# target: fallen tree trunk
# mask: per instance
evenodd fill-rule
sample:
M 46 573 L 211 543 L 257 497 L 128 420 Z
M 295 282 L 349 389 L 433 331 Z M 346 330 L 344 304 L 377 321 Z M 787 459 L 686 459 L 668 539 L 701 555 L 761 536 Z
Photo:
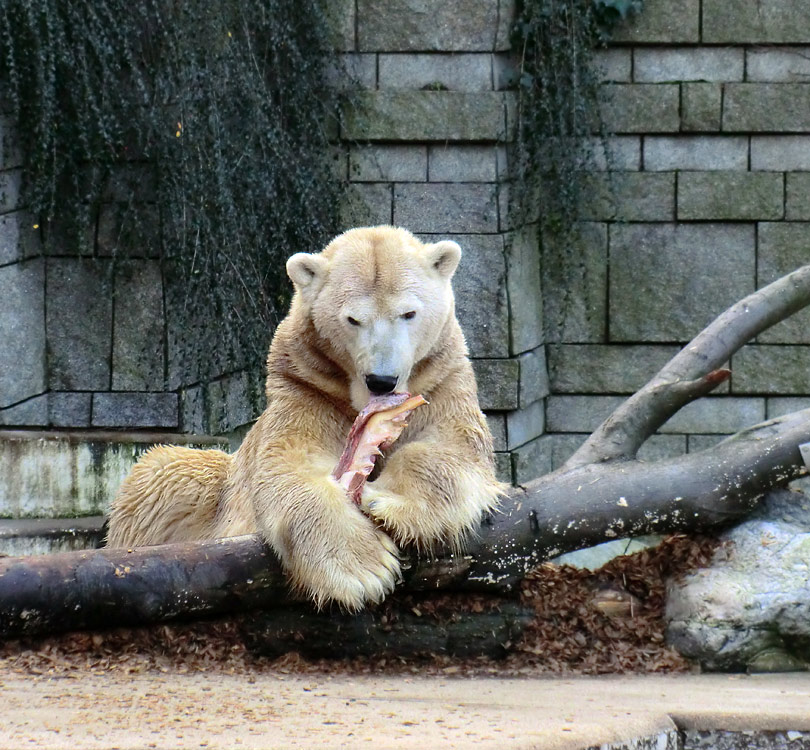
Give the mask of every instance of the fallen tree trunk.
M 449 588 L 505 593 L 512 590 L 529 569 L 550 557 L 611 539 L 655 532 L 696 531 L 724 525 L 743 517 L 754 508 L 764 492 L 806 472 L 798 446 L 810 441 L 810 409 L 759 424 L 705 451 L 647 464 L 634 459 L 642 442 L 688 401 L 706 393 L 728 377 L 728 371 L 716 369 L 751 337 L 810 303 L 810 266 L 806 266 L 735 304 L 673 359 L 650 383 L 620 407 L 561 469 L 511 491 L 499 512 L 485 519 L 478 541 L 462 556 L 441 556 L 435 560 L 412 560 L 405 571 L 404 587 L 414 590 Z M 184 543 L 132 550 L 109 549 L 29 558 L 0 558 L 0 637 L 81 628 L 140 623 L 275 605 L 288 599 L 289 592 L 278 562 L 257 536 L 249 536 L 204 543 Z

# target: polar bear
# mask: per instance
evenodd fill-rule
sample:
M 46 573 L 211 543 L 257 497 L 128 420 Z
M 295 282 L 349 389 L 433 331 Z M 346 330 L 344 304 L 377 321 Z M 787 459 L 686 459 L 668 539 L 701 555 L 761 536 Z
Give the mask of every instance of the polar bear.
M 257 532 L 274 548 L 295 587 L 309 595 L 319 607 L 332 601 L 351 611 L 383 598 L 394 586 L 401 572 L 397 545 L 415 545 L 424 551 L 445 543 L 458 548 L 477 527 L 484 512 L 494 509 L 503 488 L 494 475 L 491 435 L 477 401 L 477 390 L 463 335 L 455 316 L 451 279 L 462 255 L 459 245 L 449 240 L 425 245 L 405 229 L 383 226 L 352 229 L 337 237 L 321 253 L 292 255 L 286 268 L 295 290 L 289 313 L 276 330 L 267 359 L 267 407 L 234 454 L 172 446 L 156 446 L 139 461 L 123 483 L 110 513 L 108 546 L 128 546 L 208 539 Z M 373 395 L 405 391 L 423 395 L 430 402 L 413 413 L 401 438 L 385 452 L 378 475 L 363 488 L 359 508 L 332 476 L 354 418 Z

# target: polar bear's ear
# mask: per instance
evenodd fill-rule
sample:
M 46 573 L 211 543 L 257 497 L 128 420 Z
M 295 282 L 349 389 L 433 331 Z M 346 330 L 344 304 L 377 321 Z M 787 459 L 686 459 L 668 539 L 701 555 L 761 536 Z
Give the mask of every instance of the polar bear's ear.
M 444 240 L 427 247 L 427 257 L 430 264 L 434 268 L 446 279 L 450 279 L 453 275 L 460 261 L 462 252 L 460 246 L 455 242 L 448 240 Z
M 302 290 L 306 290 L 315 281 L 321 277 L 325 271 L 327 261 L 321 255 L 302 253 L 296 253 L 287 260 L 286 267 L 287 273 L 297 289 Z

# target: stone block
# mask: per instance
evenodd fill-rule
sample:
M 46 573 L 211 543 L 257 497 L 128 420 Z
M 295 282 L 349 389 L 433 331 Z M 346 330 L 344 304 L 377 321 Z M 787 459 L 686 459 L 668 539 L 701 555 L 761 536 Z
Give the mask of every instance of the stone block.
M 107 390 L 110 385 L 110 354 L 112 346 L 112 317 L 111 268 L 109 262 L 93 259 L 74 259 L 52 258 L 48 260 L 47 273 L 48 300 L 46 321 L 50 388 L 57 390 Z
M 427 147 L 418 145 L 367 145 L 353 147 L 349 153 L 349 177 L 352 182 L 382 182 L 395 181 L 404 182 L 415 181 L 422 182 L 427 179 Z
M 747 0 L 703 0 L 702 19 L 702 42 L 707 43 L 731 43 L 738 44 L 777 43 L 782 44 L 805 43 L 810 36 L 810 7 L 805 0 L 766 0 L 758 2 Z
M 134 197 L 138 201 L 153 203 L 157 200 L 157 190 L 156 175 L 154 167 L 147 163 L 134 163 L 130 162 L 118 166 L 110 172 L 102 197 L 103 201 L 128 204 Z
M 543 236 L 541 262 L 545 328 L 550 342 L 601 342 L 605 340 L 607 328 L 606 312 L 607 300 L 607 228 L 605 224 L 590 222 L 579 222 L 569 233 L 562 236 L 548 233 Z
M 506 241 L 508 294 L 510 317 L 510 347 L 512 355 L 536 349 L 543 341 L 543 298 L 541 287 L 539 252 L 539 242 L 535 226 L 529 226 L 509 234 Z
M 494 233 L 498 231 L 498 210 L 497 189 L 495 185 L 467 183 L 441 183 L 413 184 L 398 184 L 394 186 L 394 225 L 407 227 L 412 231 L 420 233 Z
M 147 393 L 109 392 L 107 393 L 94 393 L 92 407 L 92 425 L 96 427 L 161 428 L 175 428 L 178 423 L 178 399 L 176 393 Z
M 788 48 L 778 47 L 758 47 L 746 49 L 746 80 L 750 82 L 800 82 L 807 81 L 810 77 L 810 46 Z
M 342 137 L 349 140 L 364 141 L 502 141 L 507 133 L 507 119 L 510 94 L 499 92 L 475 92 L 388 90 L 369 92 L 358 92 L 344 112 Z
M 765 419 L 765 398 L 724 396 L 701 398 L 686 405 L 663 425 L 659 432 L 667 433 L 729 434 L 737 432 Z
M 555 470 L 561 467 L 587 439 L 589 433 L 548 433 L 540 439 L 546 441 L 551 455 L 551 471 Z
M 786 174 L 786 196 L 785 219 L 789 221 L 810 221 L 810 172 L 795 172 Z
M 548 395 L 550 390 L 545 349 L 544 345 L 518 356 L 520 367 L 519 400 L 520 407 L 523 408 Z
M 393 198 L 391 185 L 382 183 L 367 183 L 365 184 L 350 184 L 346 189 L 341 199 L 340 212 L 341 225 L 345 227 L 368 226 L 373 226 L 392 223 Z
M 513 16 L 508 10 L 489 0 L 448 0 L 439 4 L 428 0 L 358 0 L 358 33 L 359 49 L 363 51 L 392 51 L 396 52 L 425 51 L 443 52 L 504 50 L 509 48 L 509 28 Z
M 48 406 L 49 394 L 42 394 L 0 410 L 0 425 L 5 426 L 30 427 L 48 425 Z
M 724 86 L 723 115 L 722 127 L 724 131 L 760 132 L 764 131 L 789 132 L 802 132 L 807 130 L 810 125 L 810 83 L 735 83 Z
M 724 82 L 743 81 L 745 66 L 745 53 L 741 47 L 718 48 L 703 47 L 661 48 L 649 48 L 639 47 L 633 51 L 633 81 L 639 82 L 655 83 L 693 81 Z
M 462 248 L 462 259 L 453 281 L 458 319 L 462 326 L 470 353 L 474 357 L 509 357 L 509 316 L 503 238 L 499 235 L 456 235 L 449 238 L 458 242 Z
M 617 408 L 626 400 L 623 396 L 551 395 L 546 402 L 546 431 L 551 432 L 574 432 L 590 434 Z
M 549 347 L 549 370 L 552 392 L 556 393 L 589 393 L 600 394 L 611 393 L 632 394 L 648 382 L 679 350 L 679 346 L 651 345 L 562 344 Z
M 584 220 L 647 221 L 672 221 L 675 216 L 675 173 L 633 172 L 606 172 L 591 175 L 584 180 L 580 196 L 578 211 L 579 218 Z
M 618 224 L 610 230 L 610 264 L 609 337 L 611 342 L 667 342 L 688 341 L 729 306 L 753 291 L 756 255 L 754 226 L 743 224 Z
M 0 267 L 0 330 L 2 334 L 2 345 L 0 349 L 0 408 L 12 405 L 46 390 L 46 354 L 44 280 L 43 260 L 35 259 Z
M 742 348 L 732 356 L 732 392 L 742 394 L 799 395 L 810 394 L 810 347 L 783 345 L 776 346 L 762 345 L 750 345 Z
M 6 170 L 23 166 L 23 155 L 20 140 L 17 136 L 14 122 L 12 116 L 0 115 L 0 170 Z
M 542 436 L 522 446 L 513 452 L 514 480 L 516 484 L 524 484 L 538 477 L 548 474 L 552 470 L 551 453 L 551 443 L 548 436 Z
M 163 388 L 165 379 L 165 318 L 163 306 L 163 287 L 161 271 L 157 261 L 142 260 L 138 261 L 119 261 L 115 273 L 114 319 L 112 361 L 112 386 L 113 390 L 156 391 Z
M 54 391 L 49 394 L 48 411 L 48 423 L 55 427 L 90 427 L 92 393 L 86 392 L 62 392 Z
M 619 42 L 667 43 L 697 43 L 700 39 L 700 0 L 645 0 L 643 11 L 617 27 L 612 36 L 612 41 Z
M 803 170 L 810 171 L 810 136 L 770 135 L 772 136 L 751 136 L 751 169 L 767 171 L 798 171 Z
M 191 434 L 203 434 L 207 432 L 205 390 L 203 386 L 199 385 L 183 389 L 179 392 L 179 423 L 181 431 Z
M 20 193 L 22 178 L 22 169 L 11 169 L 0 172 L 0 213 L 4 213 L 16 210 L 19 206 L 20 200 Z
M 483 146 L 471 145 L 467 146 L 442 144 L 429 146 L 428 179 L 434 182 L 495 182 L 506 172 L 506 151 L 500 146 Z
M 545 429 L 545 405 L 543 400 L 538 400 L 527 407 L 508 412 L 506 416 L 507 450 L 512 450 L 542 435 Z
M 505 413 L 493 412 L 485 414 L 488 426 L 493 438 L 493 447 L 495 451 L 506 451 L 506 417 Z
M 27 211 L 15 211 L 0 216 L 0 266 L 1 266 L 31 257 L 41 253 L 40 230 L 34 226 L 36 222 Z
M 375 54 L 348 53 L 332 55 L 329 58 L 325 74 L 328 84 L 341 91 L 350 91 L 356 89 L 377 89 L 377 58 Z
M 770 220 L 783 218 L 784 210 L 784 185 L 783 176 L 777 173 L 723 172 L 680 172 L 678 182 L 678 220 Z
M 771 397 L 766 399 L 766 419 L 772 419 L 810 408 L 810 397 Z
M 715 435 L 702 435 L 690 434 L 686 436 L 687 442 L 687 453 L 694 453 L 709 449 L 726 439 L 727 435 L 723 434 Z
M 327 20 L 329 24 L 330 41 L 334 50 L 339 51 L 350 51 L 356 49 L 356 2 L 352 0 L 331 0 L 325 7 Z
M 474 92 L 493 90 L 492 54 L 488 53 L 450 54 L 380 54 L 378 66 L 378 84 L 380 89 L 409 89 L 444 90 Z
M 638 171 L 641 167 L 641 136 L 626 135 L 603 138 L 594 138 L 584 139 L 582 148 L 583 152 L 582 167 L 585 171 Z
M 758 226 L 758 250 L 757 283 L 758 287 L 764 286 L 808 263 L 808 248 L 810 248 L 810 224 L 801 222 L 761 222 Z M 765 331 L 757 337 L 758 342 L 767 343 L 810 344 L 810 309 L 806 308 L 795 313 L 788 318 Z
M 243 371 L 228 376 L 210 384 L 208 388 L 206 405 L 208 430 L 216 434 L 227 433 L 252 422 L 260 415 L 264 407 L 264 395 L 261 379 L 256 372 Z
M 664 137 L 651 136 L 644 139 L 644 169 L 650 171 L 693 170 L 746 170 L 748 163 L 748 139 L 744 136 L 686 136 Z
M 515 359 L 474 359 L 472 363 L 478 387 L 479 404 L 483 410 L 506 411 L 518 408 L 519 364 Z
M 495 473 L 497 480 L 509 484 L 513 484 L 512 453 L 496 452 L 494 455 Z
M 615 48 L 598 49 L 594 51 L 593 61 L 599 80 L 603 82 L 628 83 L 632 81 L 632 50 L 628 48 L 613 47 Z
M 160 226 L 160 214 L 157 206 L 149 204 L 105 203 L 100 208 L 97 232 L 95 239 L 96 252 L 100 256 L 108 256 L 134 258 L 159 258 L 161 253 Z
M 603 84 L 600 91 L 602 120 L 607 131 L 613 133 L 647 133 L 678 132 L 680 123 L 680 93 L 678 84 L 637 84 Z
M 666 435 L 656 434 L 649 437 L 641 447 L 637 456 L 640 461 L 653 462 L 681 456 L 687 452 L 687 437 L 684 435 Z
M 722 84 L 693 82 L 681 84 L 681 130 L 685 132 L 720 131 L 722 116 Z

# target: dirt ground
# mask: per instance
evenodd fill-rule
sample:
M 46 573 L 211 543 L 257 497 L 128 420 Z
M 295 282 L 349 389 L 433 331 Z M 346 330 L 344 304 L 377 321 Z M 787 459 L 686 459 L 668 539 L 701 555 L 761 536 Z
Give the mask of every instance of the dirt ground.
M 0 672 L 0 748 L 283 748 L 314 747 L 435 748 L 582 748 L 601 743 L 655 734 L 675 726 L 691 728 L 810 730 L 810 673 L 753 676 L 691 675 L 511 679 L 318 675 L 197 673 L 185 674 L 152 672 L 138 674 L 110 673 L 53 677 Z

